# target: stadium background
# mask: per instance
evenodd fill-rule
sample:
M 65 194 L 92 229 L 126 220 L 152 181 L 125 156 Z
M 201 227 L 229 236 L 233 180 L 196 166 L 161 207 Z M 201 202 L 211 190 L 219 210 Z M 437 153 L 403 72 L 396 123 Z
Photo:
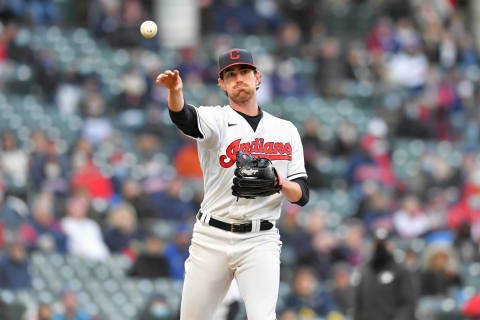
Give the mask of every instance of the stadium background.
M 0 5 L 0 224 L 0 319 L 22 319 L 63 319 L 64 310 L 77 309 L 77 319 L 177 319 L 185 260 L 194 216 L 202 196 L 201 172 L 196 161 L 195 144 L 179 134 L 168 117 L 165 89 L 154 86 L 154 79 L 162 70 L 178 68 L 183 78 L 187 102 L 198 105 L 226 104 L 226 99 L 216 85 L 217 54 L 233 46 L 251 49 L 263 76 L 258 98 L 261 108 L 294 122 L 301 132 L 311 190 L 310 203 L 303 208 L 286 204 L 279 225 L 283 241 L 281 285 L 278 307 L 279 319 L 348 319 L 354 307 L 353 297 L 359 273 L 370 257 L 372 232 L 379 228 L 390 230 L 396 260 L 408 270 L 414 280 L 417 319 L 466 319 L 466 311 L 475 316 L 480 279 L 478 243 L 480 239 L 479 81 L 480 5 L 479 1 L 443 0 L 197 0 L 86 0 L 1 0 Z M 146 19 L 158 22 L 159 34 L 151 40 L 140 37 L 139 24 Z M 232 319 L 245 319 L 242 303 L 237 300 L 237 311 Z

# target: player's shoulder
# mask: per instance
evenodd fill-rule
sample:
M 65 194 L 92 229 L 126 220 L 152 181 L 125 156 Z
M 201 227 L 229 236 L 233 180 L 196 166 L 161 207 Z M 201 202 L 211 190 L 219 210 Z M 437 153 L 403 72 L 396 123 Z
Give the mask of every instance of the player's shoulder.
M 202 111 L 209 112 L 222 111 L 226 111 L 226 106 L 217 105 L 215 106 L 207 106 L 201 105 L 203 106 L 198 106 L 197 109 Z
M 225 118 L 225 116 L 227 112 L 227 110 L 226 106 L 222 106 L 218 105 L 216 106 L 201 106 L 197 107 L 197 110 L 200 115 L 200 116 L 207 117 L 213 119 L 220 119 Z
M 282 126 L 282 128 L 288 128 L 292 130 L 296 130 L 296 128 L 294 124 L 290 121 L 273 115 L 265 111 L 263 111 L 264 115 L 264 119 L 270 122 L 274 122 L 276 126 Z

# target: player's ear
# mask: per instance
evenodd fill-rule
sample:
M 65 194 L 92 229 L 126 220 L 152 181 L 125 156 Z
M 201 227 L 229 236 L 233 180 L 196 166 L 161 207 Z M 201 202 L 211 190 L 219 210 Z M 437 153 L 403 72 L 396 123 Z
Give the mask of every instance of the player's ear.
M 225 89 L 224 81 L 220 78 L 218 78 L 218 85 L 223 91 L 227 91 Z
M 261 83 L 261 76 L 262 76 L 260 72 L 258 70 L 255 74 L 256 82 L 256 88 L 258 89 Z

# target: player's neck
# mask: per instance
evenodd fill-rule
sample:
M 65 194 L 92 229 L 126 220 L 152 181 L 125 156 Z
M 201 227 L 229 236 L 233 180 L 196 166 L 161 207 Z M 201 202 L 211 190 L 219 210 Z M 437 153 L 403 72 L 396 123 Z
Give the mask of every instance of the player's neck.
M 239 104 L 231 100 L 230 101 L 230 106 L 236 111 L 240 112 L 249 116 L 254 116 L 258 115 L 259 111 L 258 103 L 257 103 L 256 99 L 252 99 L 244 103 L 240 104 Z

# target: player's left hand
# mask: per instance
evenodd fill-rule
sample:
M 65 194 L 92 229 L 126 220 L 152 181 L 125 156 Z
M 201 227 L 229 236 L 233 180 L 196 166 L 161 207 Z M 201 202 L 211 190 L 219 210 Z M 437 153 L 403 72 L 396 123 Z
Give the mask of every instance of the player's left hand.
M 282 187 L 280 178 L 269 159 L 255 157 L 240 151 L 238 151 L 236 157 L 236 165 L 237 167 L 234 172 L 235 176 L 233 179 L 232 195 L 249 199 L 254 199 L 257 197 L 264 197 L 279 193 Z

